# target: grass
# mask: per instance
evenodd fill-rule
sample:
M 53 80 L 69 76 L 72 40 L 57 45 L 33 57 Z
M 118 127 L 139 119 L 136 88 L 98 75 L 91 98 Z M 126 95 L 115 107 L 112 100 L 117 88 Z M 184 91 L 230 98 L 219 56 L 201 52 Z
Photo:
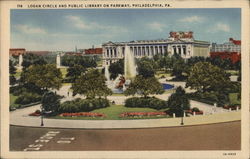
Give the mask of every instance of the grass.
M 71 86 L 73 84 L 71 83 L 62 83 L 63 86 Z
M 149 117 L 125 118 L 120 118 L 119 115 L 124 112 L 158 112 L 158 110 L 153 109 L 149 108 L 128 108 L 123 105 L 112 105 L 109 107 L 105 108 L 97 109 L 93 111 L 90 112 L 103 113 L 107 116 L 105 118 L 101 118 L 83 117 L 64 117 L 56 116 L 51 118 L 61 119 L 65 119 L 82 120 L 120 120 L 142 119 L 150 119 L 163 118 L 167 118 L 165 117 Z M 159 111 L 163 111 L 164 110 L 159 110 Z
M 110 96 L 126 96 L 124 94 L 120 93 L 114 93 Z
M 103 61 L 101 60 L 99 61 L 97 61 L 97 67 L 101 67 L 103 65 Z
M 232 75 L 239 75 L 239 71 L 237 70 L 226 70 L 226 72 L 231 74 Z
M 60 68 L 61 74 L 62 72 L 62 77 L 65 78 L 67 73 L 67 68 Z
M 15 76 L 14 74 L 15 78 L 20 78 L 20 77 L 22 70 L 17 69 L 16 72 Z
M 238 94 L 240 93 L 230 93 L 229 96 L 230 104 L 241 104 L 240 98 L 239 100 L 238 98 Z
M 166 79 L 166 77 L 170 77 L 172 75 L 168 73 L 156 73 L 155 76 L 157 78 L 161 78 L 163 75 Z
M 10 94 L 10 106 L 17 107 L 18 105 L 19 104 L 15 104 L 15 100 L 19 97 L 17 96 L 12 95 L 14 94 Z
M 164 94 L 170 94 L 175 93 L 176 89 L 175 88 L 171 88 L 173 89 L 165 90 Z

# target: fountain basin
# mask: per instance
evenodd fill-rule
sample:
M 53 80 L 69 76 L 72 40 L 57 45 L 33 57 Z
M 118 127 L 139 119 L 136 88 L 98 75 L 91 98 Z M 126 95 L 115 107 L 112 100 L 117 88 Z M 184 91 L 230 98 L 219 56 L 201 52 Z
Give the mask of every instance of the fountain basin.
M 169 90 L 175 87 L 173 86 L 175 85 L 170 85 L 170 84 L 163 83 L 162 85 L 164 90 Z

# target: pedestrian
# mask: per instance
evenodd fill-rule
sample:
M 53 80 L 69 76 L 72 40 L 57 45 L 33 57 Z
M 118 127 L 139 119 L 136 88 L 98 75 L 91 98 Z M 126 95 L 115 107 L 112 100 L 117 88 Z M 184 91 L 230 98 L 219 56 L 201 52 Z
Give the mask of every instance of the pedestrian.
M 67 94 L 69 97 L 69 92 Z

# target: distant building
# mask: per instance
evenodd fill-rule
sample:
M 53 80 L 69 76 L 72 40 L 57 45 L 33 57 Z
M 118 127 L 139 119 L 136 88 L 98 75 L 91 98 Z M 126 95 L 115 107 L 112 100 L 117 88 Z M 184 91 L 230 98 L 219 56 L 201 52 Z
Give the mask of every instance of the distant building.
M 84 55 L 102 55 L 102 48 L 92 48 L 88 49 L 85 49 L 84 51 Z
M 78 56 L 82 56 L 84 54 L 77 52 L 65 52 L 64 56 L 65 55 Z
M 241 54 L 237 52 L 210 52 L 210 57 L 213 58 L 220 57 L 222 59 L 229 59 L 233 62 L 231 63 L 235 63 L 241 60 Z
M 109 65 L 109 64 L 125 57 L 125 46 L 128 46 L 134 57 L 139 58 L 146 56 L 148 57 L 152 57 L 157 54 L 162 55 L 169 54 L 171 55 L 178 54 L 185 59 L 187 59 L 194 56 L 199 56 L 208 57 L 209 55 L 209 49 L 210 43 L 205 41 L 201 41 L 195 40 L 193 36 L 193 32 L 189 31 L 190 32 L 171 32 L 169 33 L 169 37 L 165 39 L 151 40 L 141 40 L 126 42 L 111 42 L 111 41 L 103 44 L 102 46 L 103 56 L 103 65 Z
M 50 51 L 26 51 L 27 54 L 32 54 L 36 55 L 41 56 L 47 55 L 51 53 Z
M 22 55 L 26 53 L 26 49 L 24 48 L 10 48 L 9 51 L 9 55 L 12 56 L 17 56 Z
M 233 38 L 229 38 L 229 42 L 227 42 L 222 44 L 212 43 L 211 51 L 209 52 L 234 52 L 241 53 L 241 40 L 234 40 Z
M 225 43 L 221 44 L 212 43 L 212 45 L 210 53 L 210 57 L 212 58 L 219 57 L 222 59 L 229 59 L 233 62 L 231 63 L 235 63 L 239 61 L 240 61 L 241 57 L 241 40 L 234 40 L 233 38 L 229 38 L 229 41 Z

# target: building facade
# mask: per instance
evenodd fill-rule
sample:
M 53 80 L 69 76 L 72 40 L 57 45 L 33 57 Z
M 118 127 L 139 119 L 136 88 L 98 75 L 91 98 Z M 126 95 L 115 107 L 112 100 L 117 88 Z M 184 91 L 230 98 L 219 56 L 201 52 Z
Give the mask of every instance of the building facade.
M 235 52 L 240 53 L 241 51 L 241 41 L 239 40 L 234 40 L 233 38 L 229 38 L 229 42 L 227 42 L 222 44 L 212 43 L 211 52 Z
M 146 56 L 150 58 L 154 56 L 155 55 L 164 55 L 168 54 L 170 55 L 179 54 L 182 58 L 187 59 L 194 56 L 199 56 L 208 57 L 209 55 L 209 42 L 203 41 L 194 40 L 193 36 L 193 32 L 170 32 L 169 37 L 166 39 L 150 40 L 141 40 L 126 42 L 111 42 L 105 43 L 102 45 L 103 57 L 103 65 L 111 65 L 109 64 L 125 57 L 125 53 L 131 53 L 133 54 L 135 58 L 140 58 Z M 128 46 L 130 50 L 129 51 L 125 51 L 125 46 Z
M 21 55 L 26 54 L 26 49 L 24 48 L 10 48 L 9 51 L 9 55 L 12 56 L 17 56 Z

